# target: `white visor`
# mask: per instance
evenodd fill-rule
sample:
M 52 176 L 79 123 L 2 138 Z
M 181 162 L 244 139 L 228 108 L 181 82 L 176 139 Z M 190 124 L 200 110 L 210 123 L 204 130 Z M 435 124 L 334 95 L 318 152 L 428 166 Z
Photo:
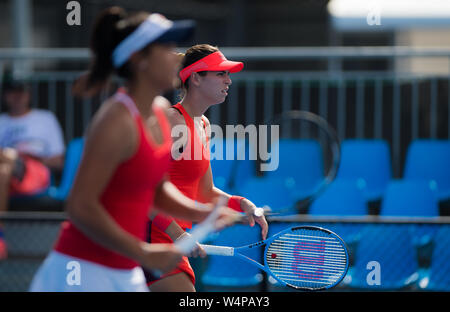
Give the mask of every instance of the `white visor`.
M 194 23 L 190 21 L 188 23 L 174 22 L 170 21 L 160 14 L 155 13 L 152 14 L 143 22 L 115 48 L 112 55 L 112 59 L 114 67 L 118 68 L 124 64 L 130 57 L 134 53 L 140 50 L 150 43 L 153 42 L 165 34 L 170 31 L 177 32 L 180 38 L 176 38 L 181 40 L 191 34 L 194 27 Z

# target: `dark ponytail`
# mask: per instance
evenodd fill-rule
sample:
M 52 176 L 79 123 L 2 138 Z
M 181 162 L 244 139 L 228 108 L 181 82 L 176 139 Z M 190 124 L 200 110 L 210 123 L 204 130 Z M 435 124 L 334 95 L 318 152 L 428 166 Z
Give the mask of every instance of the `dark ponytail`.
M 116 6 L 108 8 L 100 13 L 95 22 L 90 41 L 90 48 L 93 54 L 89 71 L 76 80 L 73 87 L 73 94 L 81 96 L 92 96 L 98 93 L 108 82 L 112 74 L 116 72 L 121 78 L 130 79 L 132 75 L 129 62 L 127 62 L 117 69 L 114 68 L 112 61 L 112 54 L 117 45 L 130 34 L 148 17 L 148 13 L 142 12 L 129 16 L 124 9 Z

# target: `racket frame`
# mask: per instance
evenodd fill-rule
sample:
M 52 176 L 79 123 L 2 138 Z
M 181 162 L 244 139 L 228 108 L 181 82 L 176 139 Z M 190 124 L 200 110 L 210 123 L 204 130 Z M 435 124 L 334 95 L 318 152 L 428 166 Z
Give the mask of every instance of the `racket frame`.
M 334 181 L 337 175 L 341 161 L 341 141 L 335 129 L 321 116 L 312 112 L 304 110 L 288 110 L 290 111 L 285 111 L 267 120 L 266 119 L 266 124 L 275 125 L 279 125 L 282 121 L 286 121 L 287 119 L 296 120 L 302 119 L 319 127 L 322 132 L 329 138 L 332 143 L 330 146 L 333 156 L 331 168 L 325 175 L 323 179 L 317 187 L 315 191 L 306 197 L 298 199 L 296 206 L 299 209 L 310 205 L 317 197 L 323 193 L 330 183 Z M 277 214 L 281 214 L 289 208 L 280 210 Z M 270 143 L 274 145 L 274 142 Z
M 237 257 L 251 264 L 255 265 L 262 270 L 267 273 L 283 286 L 287 286 L 298 290 L 315 291 L 329 289 L 334 287 L 340 283 L 347 274 L 349 263 L 349 258 L 347 246 L 340 236 L 329 230 L 321 227 L 313 226 L 294 226 L 281 231 L 269 238 L 265 240 L 239 247 L 216 246 L 210 245 L 201 245 L 205 250 L 207 254 L 211 255 L 230 256 Z M 344 271 L 339 279 L 332 284 L 317 288 L 299 287 L 288 284 L 283 281 L 271 272 L 267 259 L 267 252 L 272 242 L 279 237 L 285 234 L 299 229 L 318 230 L 335 237 L 341 244 L 345 252 L 346 265 Z M 241 251 L 257 248 L 265 246 L 263 257 L 264 259 L 264 265 L 240 252 Z

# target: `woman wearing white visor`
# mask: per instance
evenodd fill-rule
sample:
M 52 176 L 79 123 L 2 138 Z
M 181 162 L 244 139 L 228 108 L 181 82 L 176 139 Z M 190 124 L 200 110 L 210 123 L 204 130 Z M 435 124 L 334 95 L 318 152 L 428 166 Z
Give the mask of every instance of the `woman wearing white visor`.
M 91 95 L 101 90 L 113 72 L 125 80 L 125 86 L 104 102 L 94 117 L 88 131 L 82 160 L 67 205 L 69 221 L 63 223 L 60 234 L 54 247 L 37 273 L 30 287 L 30 291 L 148 291 L 141 267 L 166 272 L 175 267 L 183 255 L 172 245 L 166 244 L 149 244 L 144 241 L 150 207 L 154 205 L 166 213 L 179 217 L 199 221 L 204 219 L 212 209 L 211 205 L 198 205 L 181 194 L 165 177 L 169 166 L 171 141 L 169 124 L 164 112 L 169 102 L 158 95 L 172 88 L 179 61 L 174 52 L 174 44 L 183 40 L 193 32 L 193 22 L 172 22 L 160 15 L 141 12 L 129 16 L 122 8 L 112 7 L 100 14 L 94 28 L 90 47 L 94 55 L 90 71 L 76 82 L 74 90 L 77 94 Z M 235 215 L 231 209 L 222 208 L 219 223 L 223 225 L 231 222 Z

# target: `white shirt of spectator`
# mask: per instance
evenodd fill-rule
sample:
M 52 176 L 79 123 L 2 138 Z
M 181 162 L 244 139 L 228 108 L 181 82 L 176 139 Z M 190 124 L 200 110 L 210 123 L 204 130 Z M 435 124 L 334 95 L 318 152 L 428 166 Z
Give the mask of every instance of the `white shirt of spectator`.
M 39 157 L 51 157 L 63 154 L 65 146 L 61 128 L 54 114 L 50 111 L 39 109 L 33 109 L 25 115 L 17 117 L 12 117 L 5 113 L 0 115 L 0 148 L 11 147 L 16 149 L 20 152 Z

